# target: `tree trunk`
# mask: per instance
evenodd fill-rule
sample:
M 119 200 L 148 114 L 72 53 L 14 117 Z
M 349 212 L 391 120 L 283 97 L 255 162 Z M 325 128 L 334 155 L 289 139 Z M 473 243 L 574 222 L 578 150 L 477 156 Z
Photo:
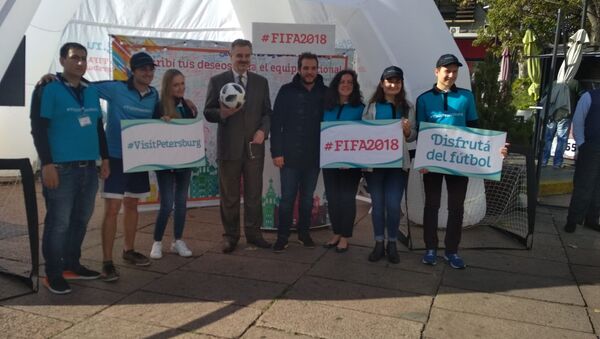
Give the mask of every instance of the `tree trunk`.
M 597 5 L 600 5 L 600 1 L 595 0 L 593 1 L 589 1 L 588 4 L 587 19 L 589 20 L 591 28 L 589 34 L 591 44 L 598 44 L 600 36 L 600 24 L 599 20 L 600 16 L 600 11 L 599 13 L 600 7 Z

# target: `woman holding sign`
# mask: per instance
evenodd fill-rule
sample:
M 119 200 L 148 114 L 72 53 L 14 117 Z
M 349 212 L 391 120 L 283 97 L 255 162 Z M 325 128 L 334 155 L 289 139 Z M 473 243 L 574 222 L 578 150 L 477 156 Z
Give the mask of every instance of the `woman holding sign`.
M 400 204 L 407 180 L 407 170 L 410 164 L 410 159 L 406 145 L 404 145 L 403 168 L 376 168 L 366 174 L 366 178 L 372 203 L 372 221 L 374 230 L 375 246 L 368 259 L 374 263 L 387 254 L 389 263 L 399 263 L 399 256 L 397 250 L 397 244 L 401 212 Z M 403 139 L 404 143 L 413 141 L 417 137 L 415 112 L 413 106 L 406 98 L 406 94 L 403 84 L 403 72 L 401 68 L 394 66 L 389 66 L 383 72 L 378 85 L 363 116 L 364 120 L 387 119 L 402 119 Z M 386 238 L 387 229 L 387 248 L 383 245 Z
M 162 259 L 162 239 L 170 214 L 174 207 L 174 240 L 171 246 L 171 251 L 178 253 L 181 257 L 190 257 L 192 253 L 185 243 L 181 240 L 186 217 L 188 189 L 190 184 L 191 172 L 191 168 L 178 169 L 156 171 L 159 190 L 160 208 L 155 224 L 154 241 L 150 255 L 152 259 Z M 178 69 L 169 69 L 164 74 L 161 85 L 160 100 L 156 106 L 153 118 L 168 121 L 172 119 L 191 119 L 195 118 L 194 112 L 187 104 L 183 97 L 185 92 L 185 77 Z
M 356 204 L 355 199 L 362 171 L 358 168 L 323 168 L 323 175 L 328 206 L 328 210 L 334 235 L 323 247 L 328 248 L 335 248 L 338 253 L 347 252 L 349 245 L 348 240 L 352 235 L 356 211 Z M 362 102 L 362 96 L 357 79 L 357 74 L 352 70 L 344 70 L 337 73 L 332 80 L 325 96 L 325 107 L 323 121 L 337 121 L 360 120 L 365 106 Z

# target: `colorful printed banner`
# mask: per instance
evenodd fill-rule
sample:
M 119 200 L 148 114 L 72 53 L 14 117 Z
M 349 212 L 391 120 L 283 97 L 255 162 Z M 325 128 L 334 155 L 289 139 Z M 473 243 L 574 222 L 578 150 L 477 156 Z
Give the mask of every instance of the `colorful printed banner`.
M 320 55 L 331 55 L 335 53 L 335 25 L 299 24 L 263 23 L 252 22 L 253 47 L 254 53 L 267 54 L 272 54 L 295 55 L 308 51 Z
M 126 173 L 156 170 L 199 167 L 205 163 L 205 150 L 203 130 L 203 121 L 194 119 L 174 119 L 169 122 L 157 119 L 143 119 L 139 120 L 121 120 L 122 133 L 123 169 Z
M 403 166 L 403 134 L 400 120 L 364 120 L 362 121 L 341 121 L 321 122 L 321 129 L 320 166 L 324 168 L 398 168 Z
M 501 176 L 502 163 L 503 159 L 499 150 L 505 145 L 506 132 L 494 131 L 421 122 L 418 138 L 418 143 L 414 165 L 415 169 L 425 168 L 432 172 L 480 178 L 499 181 Z

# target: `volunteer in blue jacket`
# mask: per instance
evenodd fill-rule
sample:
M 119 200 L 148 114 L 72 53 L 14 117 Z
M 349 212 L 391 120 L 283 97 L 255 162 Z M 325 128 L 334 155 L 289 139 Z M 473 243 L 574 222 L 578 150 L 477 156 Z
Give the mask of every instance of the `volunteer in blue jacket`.
M 399 256 L 397 250 L 397 244 L 401 212 L 400 206 L 407 180 L 407 171 L 410 164 L 410 159 L 406 145 L 403 146 L 403 168 L 375 168 L 365 174 L 372 203 L 372 221 L 374 230 L 375 246 L 368 258 L 369 261 L 376 262 L 386 255 L 389 262 L 395 264 L 399 263 Z M 364 120 L 385 119 L 402 119 L 403 143 L 413 141 L 416 137 L 416 128 L 414 108 L 406 98 L 403 73 L 402 69 L 396 66 L 391 66 L 384 69 L 376 90 L 369 102 L 367 109 L 363 117 Z M 387 247 L 384 243 L 387 232 Z
M 425 169 L 422 169 L 425 194 L 425 202 L 423 219 L 424 227 L 424 238 L 426 249 L 422 262 L 428 265 L 435 265 L 437 261 L 438 233 L 438 212 L 440 205 L 442 181 L 445 178 L 448 195 L 448 215 L 445 239 L 445 258 L 452 268 L 461 269 L 467 267 L 457 252 L 461 237 L 465 198 L 467 189 L 468 177 L 429 172 Z M 444 54 L 438 60 L 434 71 L 437 80 L 433 88 L 421 94 L 417 100 L 417 122 L 427 122 L 457 126 L 478 127 L 478 118 L 474 98 L 472 92 L 466 89 L 456 87 L 455 83 L 458 75 L 458 69 L 462 66 L 457 57 L 451 54 Z
M 191 175 L 191 168 L 181 168 L 183 169 L 162 170 L 156 171 L 158 185 L 159 189 L 160 207 L 156 220 L 154 234 L 154 242 L 150 254 L 151 259 L 162 259 L 162 240 L 169 217 L 174 206 L 174 240 L 171 245 L 171 251 L 187 258 L 193 254 L 182 239 L 187 209 L 187 200 Z M 160 94 L 160 100 L 155 109 L 153 118 L 168 121 L 172 119 L 193 119 L 196 115 L 183 98 L 185 93 L 185 77 L 178 69 L 169 69 L 163 75 Z
M 36 89 L 33 95 L 31 110 L 31 124 L 34 143 L 42 164 L 42 173 L 43 193 L 46 205 L 42 249 L 45 262 L 46 277 L 43 284 L 53 293 L 62 295 L 72 291 L 66 279 L 97 279 L 101 273 L 85 268 L 80 262 L 81 246 L 85 236 L 88 223 L 94 210 L 96 193 L 98 188 L 98 175 L 96 167 L 96 160 L 102 157 L 101 175 L 105 179 L 109 174 L 108 154 L 98 93 L 94 88 L 88 86 L 82 78 L 87 68 L 87 49 L 79 43 L 70 42 L 63 45 L 60 50 L 60 62 L 64 69 L 62 74 L 57 75 L 58 80 Z
M 335 169 L 324 168 L 323 173 L 329 215 L 334 236 L 323 247 L 328 248 L 335 248 L 338 253 L 346 252 L 349 246 L 348 239 L 352 237 L 356 211 L 356 205 L 355 198 L 361 176 L 361 170 L 357 168 L 345 168 Z M 325 96 L 325 107 L 323 121 L 336 121 L 361 120 L 364 107 L 356 73 L 352 70 L 344 70 L 337 73 L 332 80 Z

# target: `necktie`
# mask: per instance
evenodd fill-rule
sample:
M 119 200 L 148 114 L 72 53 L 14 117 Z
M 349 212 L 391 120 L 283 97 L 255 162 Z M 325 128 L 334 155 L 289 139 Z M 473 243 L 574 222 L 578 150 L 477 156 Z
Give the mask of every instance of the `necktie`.
M 238 75 L 238 82 L 245 90 L 245 86 L 244 77 L 243 75 Z

